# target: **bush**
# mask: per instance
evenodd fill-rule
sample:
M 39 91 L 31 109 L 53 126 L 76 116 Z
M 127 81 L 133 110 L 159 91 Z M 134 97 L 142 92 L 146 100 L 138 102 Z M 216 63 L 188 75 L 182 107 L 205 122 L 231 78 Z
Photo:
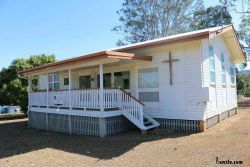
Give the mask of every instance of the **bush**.
M 55 56 L 53 55 L 39 55 L 37 56 L 31 56 L 30 58 L 26 59 L 15 59 L 12 63 L 8 68 L 3 68 L 0 72 L 0 105 L 11 105 L 20 106 L 22 110 L 22 111 L 26 113 L 28 104 L 28 84 L 27 80 L 18 78 L 17 71 L 26 69 L 45 64 L 55 62 Z M 38 78 L 34 77 L 32 83 L 33 81 L 33 88 L 36 89 L 37 85 L 37 79 Z

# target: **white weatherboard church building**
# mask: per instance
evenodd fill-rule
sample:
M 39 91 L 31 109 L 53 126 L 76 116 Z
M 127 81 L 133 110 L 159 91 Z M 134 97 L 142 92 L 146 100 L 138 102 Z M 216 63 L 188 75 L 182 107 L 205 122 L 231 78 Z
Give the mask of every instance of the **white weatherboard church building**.
M 19 75 L 29 77 L 29 126 L 40 129 L 75 134 L 80 134 L 105 137 L 123 131 L 135 126 L 144 131 L 157 127 L 168 130 L 189 131 L 202 131 L 228 117 L 237 113 L 236 83 L 235 64 L 246 63 L 246 59 L 241 48 L 232 25 L 223 26 L 185 33 L 134 44 L 60 61 L 26 70 L 19 71 Z M 32 91 L 31 78 L 38 75 L 38 81 L 39 90 Z

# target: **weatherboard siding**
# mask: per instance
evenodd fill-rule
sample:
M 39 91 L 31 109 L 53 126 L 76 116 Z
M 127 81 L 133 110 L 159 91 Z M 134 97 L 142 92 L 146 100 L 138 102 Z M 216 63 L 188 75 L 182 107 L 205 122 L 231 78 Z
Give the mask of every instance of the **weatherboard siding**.
M 158 104 L 152 105 L 147 106 L 146 102 L 145 112 L 149 115 L 155 118 L 181 119 L 198 120 L 202 120 L 204 112 L 204 89 L 202 88 L 201 67 L 200 44 L 200 40 L 182 43 L 166 46 L 149 49 L 142 50 L 135 53 L 149 55 L 153 56 L 153 62 L 149 63 L 141 63 L 136 66 L 137 69 L 151 67 L 159 67 L 159 84 L 160 100 Z M 169 76 L 169 63 L 162 63 L 162 61 L 169 59 L 168 55 L 170 50 L 171 51 L 173 59 L 179 59 L 179 61 L 173 63 L 172 67 L 173 69 L 173 85 L 170 85 Z
M 223 38 L 222 37 L 218 37 L 213 39 L 207 40 L 209 39 L 202 40 L 202 57 L 203 61 L 202 65 L 203 69 L 203 87 L 208 87 L 209 89 L 208 96 L 209 94 L 209 101 L 207 102 L 207 106 L 206 113 L 204 116 L 205 119 L 209 118 L 213 116 L 224 112 L 233 108 L 237 107 L 236 88 L 231 82 L 230 75 L 230 65 L 233 64 L 231 57 L 232 57 L 230 51 Z M 215 64 L 215 71 L 216 79 L 215 84 L 211 84 L 210 80 L 209 61 L 209 46 L 211 46 L 214 48 Z M 222 52 L 224 54 L 225 62 L 226 80 L 226 84 L 222 83 L 221 57 L 221 56 Z
M 193 41 L 146 49 L 136 50 L 137 54 L 149 55 L 153 57 L 152 62 L 132 61 L 128 64 L 123 64 L 119 63 L 118 66 L 110 65 L 112 66 L 104 65 L 104 73 L 130 70 L 130 79 L 131 93 L 139 99 L 139 92 L 147 91 L 150 89 L 138 89 L 138 70 L 145 68 L 158 67 L 159 81 L 159 87 L 149 90 L 152 91 L 159 91 L 159 102 L 144 102 L 145 104 L 144 111 L 149 115 L 155 118 L 180 119 L 195 120 L 204 120 L 213 116 L 224 112 L 237 106 L 236 101 L 236 89 L 232 85 L 230 79 L 230 71 L 231 57 L 229 49 L 221 37 L 218 37 L 211 40 L 206 39 Z M 88 70 L 80 70 L 72 72 L 73 82 L 73 88 L 78 88 L 79 76 L 84 75 L 90 75 L 95 80 L 91 83 L 93 88 L 97 86 L 96 77 L 99 72 L 99 68 L 92 68 Z M 210 85 L 209 60 L 208 49 L 209 45 L 214 46 L 215 60 L 215 65 L 216 81 L 215 85 Z M 163 63 L 162 61 L 169 59 L 168 55 L 170 50 L 174 59 L 179 59 L 179 61 L 173 63 L 173 85 L 170 85 L 169 80 L 169 63 Z M 221 69 L 220 54 L 224 52 L 226 69 L 226 84 L 224 88 L 221 79 Z M 63 77 L 67 77 L 67 71 L 63 72 L 60 72 L 60 85 L 63 85 Z M 40 83 L 46 83 L 45 77 L 38 77 L 45 80 L 38 82 Z M 59 87 L 62 89 L 68 87 Z
M 153 56 L 153 62 L 148 62 L 136 61 L 129 64 L 121 64 L 117 66 L 104 66 L 104 73 L 130 70 L 130 79 L 131 93 L 139 99 L 139 91 L 149 91 L 147 90 L 142 90 L 138 88 L 138 70 L 143 68 L 158 67 L 159 79 L 159 87 L 154 90 L 159 91 L 159 102 L 153 103 L 149 103 L 145 102 L 145 112 L 153 117 L 173 119 L 178 119 L 201 120 L 203 117 L 204 111 L 203 96 L 204 89 L 200 86 L 202 82 L 201 73 L 200 39 L 195 41 L 182 43 L 158 47 L 150 49 L 139 50 L 138 53 Z M 73 84 L 72 82 L 73 88 L 77 88 L 79 80 L 77 79 L 82 75 L 90 75 L 95 78 L 91 86 L 95 88 L 97 84 L 96 80 L 96 76 L 99 72 L 99 68 L 91 68 L 93 69 L 76 71 L 72 72 Z M 179 61 L 173 63 L 173 85 L 170 85 L 169 80 L 169 64 L 161 62 L 168 59 L 169 50 L 171 51 L 174 59 L 179 59 Z M 63 72 L 60 72 L 60 89 L 66 89 L 69 87 L 63 85 L 63 78 L 67 76 L 67 71 Z M 46 84 L 46 80 L 42 80 L 38 82 L 41 83 Z M 43 79 L 44 77 L 40 77 L 38 78 Z

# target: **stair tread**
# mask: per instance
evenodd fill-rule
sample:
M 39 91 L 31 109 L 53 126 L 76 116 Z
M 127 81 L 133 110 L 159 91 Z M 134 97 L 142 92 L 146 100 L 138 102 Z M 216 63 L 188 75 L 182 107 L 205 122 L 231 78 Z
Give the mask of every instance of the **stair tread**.
M 146 130 L 147 130 L 160 126 L 157 124 L 153 124 L 149 126 L 146 126 Z
M 150 116 L 143 115 L 145 116 L 143 120 L 143 122 L 141 122 L 127 112 L 122 112 L 124 116 L 138 127 L 142 130 L 148 130 L 159 126 L 160 124 L 152 118 L 148 117 Z

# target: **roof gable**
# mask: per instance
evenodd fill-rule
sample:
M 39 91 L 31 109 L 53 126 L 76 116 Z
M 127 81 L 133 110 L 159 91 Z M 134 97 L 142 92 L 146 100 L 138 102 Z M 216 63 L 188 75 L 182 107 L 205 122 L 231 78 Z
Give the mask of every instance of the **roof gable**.
M 119 53 L 124 52 L 126 53 L 122 53 L 123 55 L 132 50 L 147 48 L 151 48 L 160 46 L 189 41 L 202 39 L 206 38 L 210 39 L 215 38 L 221 35 L 225 38 L 227 43 L 230 47 L 236 63 L 244 63 L 246 62 L 246 58 L 245 58 L 241 47 L 237 37 L 234 29 L 232 25 L 225 25 L 227 26 L 222 26 L 204 29 L 202 30 L 195 31 L 179 34 L 147 41 L 128 45 L 111 49 L 90 54 L 77 57 L 59 61 L 41 66 L 26 70 L 20 71 L 17 73 L 22 74 L 26 74 L 31 72 L 31 71 L 49 68 L 67 64 L 68 63 L 70 63 L 81 60 L 82 61 L 90 61 L 101 56 L 106 55 L 110 52 L 114 52 Z M 232 38 L 230 39 L 228 38 L 228 34 Z M 117 58 L 121 58 L 119 55 Z

